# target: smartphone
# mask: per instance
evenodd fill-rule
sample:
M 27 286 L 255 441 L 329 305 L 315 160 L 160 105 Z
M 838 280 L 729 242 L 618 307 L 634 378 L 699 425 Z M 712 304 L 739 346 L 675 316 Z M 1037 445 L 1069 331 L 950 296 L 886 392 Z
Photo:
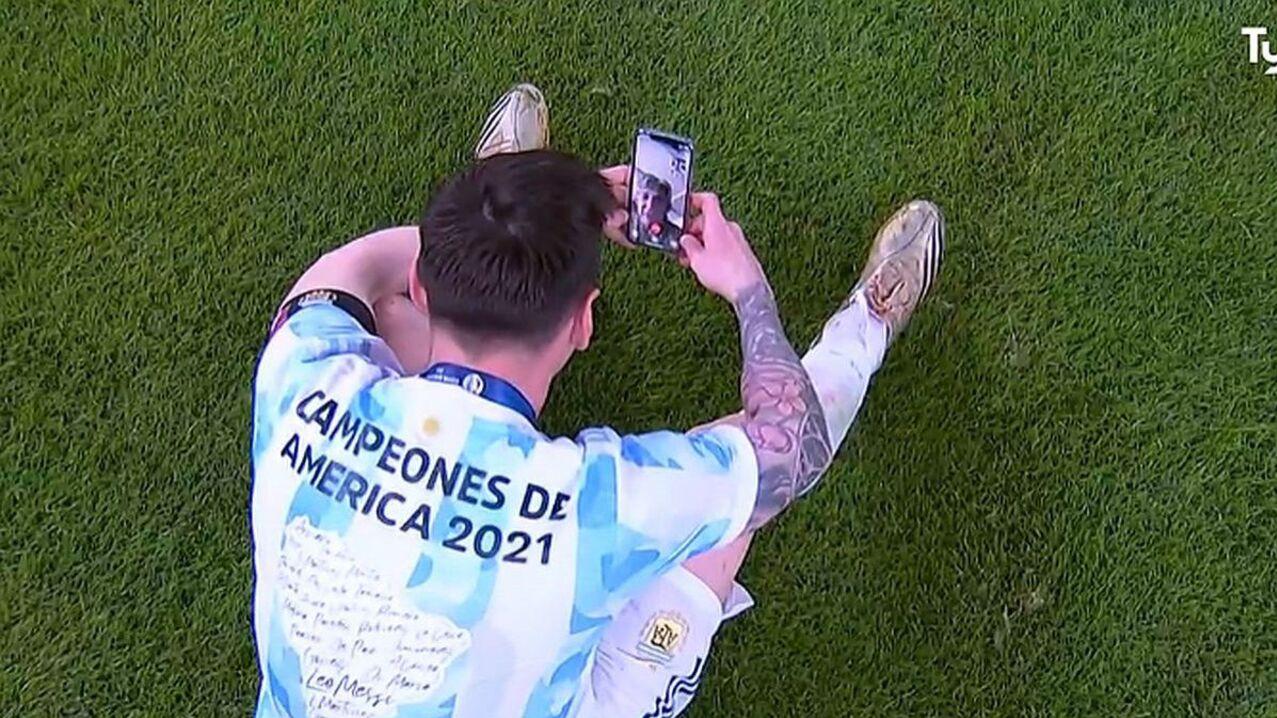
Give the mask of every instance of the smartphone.
M 639 128 L 635 137 L 628 195 L 629 222 L 626 230 L 628 238 L 635 244 L 676 254 L 689 217 L 694 153 L 692 142 L 686 138 L 648 128 Z

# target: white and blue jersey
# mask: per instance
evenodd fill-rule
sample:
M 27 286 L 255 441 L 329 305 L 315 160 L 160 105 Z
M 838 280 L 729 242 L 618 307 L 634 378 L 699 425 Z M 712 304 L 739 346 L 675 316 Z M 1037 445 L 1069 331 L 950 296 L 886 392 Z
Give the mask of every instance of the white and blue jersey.
M 739 428 L 723 426 L 690 433 L 664 432 L 623 436 L 609 429 L 586 429 L 574 440 L 540 434 L 530 407 L 518 391 L 498 378 L 457 366 L 437 366 L 423 376 L 404 376 L 390 349 L 371 330 L 371 313 L 348 295 L 320 290 L 291 303 L 262 352 L 254 383 L 252 522 L 255 576 L 253 619 L 261 676 L 258 717 L 333 717 L 466 718 L 574 716 L 584 675 L 592 668 L 600 633 L 636 594 L 689 557 L 727 543 L 742 533 L 757 496 L 757 467 L 752 447 Z

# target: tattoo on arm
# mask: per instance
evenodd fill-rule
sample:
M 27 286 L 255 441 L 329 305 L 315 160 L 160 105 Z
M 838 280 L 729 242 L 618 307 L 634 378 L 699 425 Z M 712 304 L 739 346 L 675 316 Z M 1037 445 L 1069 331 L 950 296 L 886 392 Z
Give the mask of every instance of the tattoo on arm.
M 741 388 L 744 410 L 740 423 L 755 449 L 759 466 L 758 498 L 748 526 L 754 530 L 779 514 L 787 506 L 814 486 L 831 461 L 832 451 L 823 412 L 813 386 L 794 349 L 786 338 L 771 289 L 765 280 L 744 291 L 734 305 L 740 324 L 743 358 Z

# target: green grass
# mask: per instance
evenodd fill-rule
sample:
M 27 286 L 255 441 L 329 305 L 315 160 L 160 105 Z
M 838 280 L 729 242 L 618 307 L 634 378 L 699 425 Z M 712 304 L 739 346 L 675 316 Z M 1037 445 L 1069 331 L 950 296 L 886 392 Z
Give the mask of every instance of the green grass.
M 0 5 L 0 573 L 0 713 L 7 715 L 250 715 L 257 683 L 250 633 L 247 432 L 250 372 L 267 320 L 289 281 L 318 253 L 370 228 L 412 220 L 435 183 L 464 160 L 485 105 L 510 82 L 529 78 L 550 94 L 557 146 L 601 163 L 624 161 L 634 126 L 648 123 L 694 136 L 701 151 L 697 173 L 747 229 L 774 281 L 793 338 L 804 345 L 849 286 L 874 228 L 903 200 L 924 194 L 947 209 L 951 247 L 938 292 L 879 374 L 857 428 L 821 489 L 758 540 L 744 574 L 761 605 L 724 631 L 693 715 L 1277 716 L 1277 184 L 1277 80 L 1247 63 L 1242 25 L 1277 25 L 1272 3 L 1133 0 L 766 2 L 155 3 L 14 0 Z M 599 343 L 562 378 L 547 413 L 553 432 L 601 422 L 627 429 L 690 425 L 733 409 L 738 358 L 731 314 L 670 262 L 608 250 Z

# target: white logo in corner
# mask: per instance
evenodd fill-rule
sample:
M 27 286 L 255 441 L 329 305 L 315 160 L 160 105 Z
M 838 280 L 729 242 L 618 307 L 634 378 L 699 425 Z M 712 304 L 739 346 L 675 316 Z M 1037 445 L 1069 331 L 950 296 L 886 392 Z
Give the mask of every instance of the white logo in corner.
M 1264 39 L 1268 32 L 1268 27 L 1243 27 L 1240 33 L 1248 38 L 1249 63 L 1256 64 L 1266 63 L 1268 66 L 1265 71 L 1265 75 L 1277 75 L 1277 52 L 1274 51 L 1270 40 Z
M 480 375 L 473 373 L 469 373 L 462 379 L 461 386 L 472 394 L 479 395 L 484 391 L 485 384 L 483 379 Z

